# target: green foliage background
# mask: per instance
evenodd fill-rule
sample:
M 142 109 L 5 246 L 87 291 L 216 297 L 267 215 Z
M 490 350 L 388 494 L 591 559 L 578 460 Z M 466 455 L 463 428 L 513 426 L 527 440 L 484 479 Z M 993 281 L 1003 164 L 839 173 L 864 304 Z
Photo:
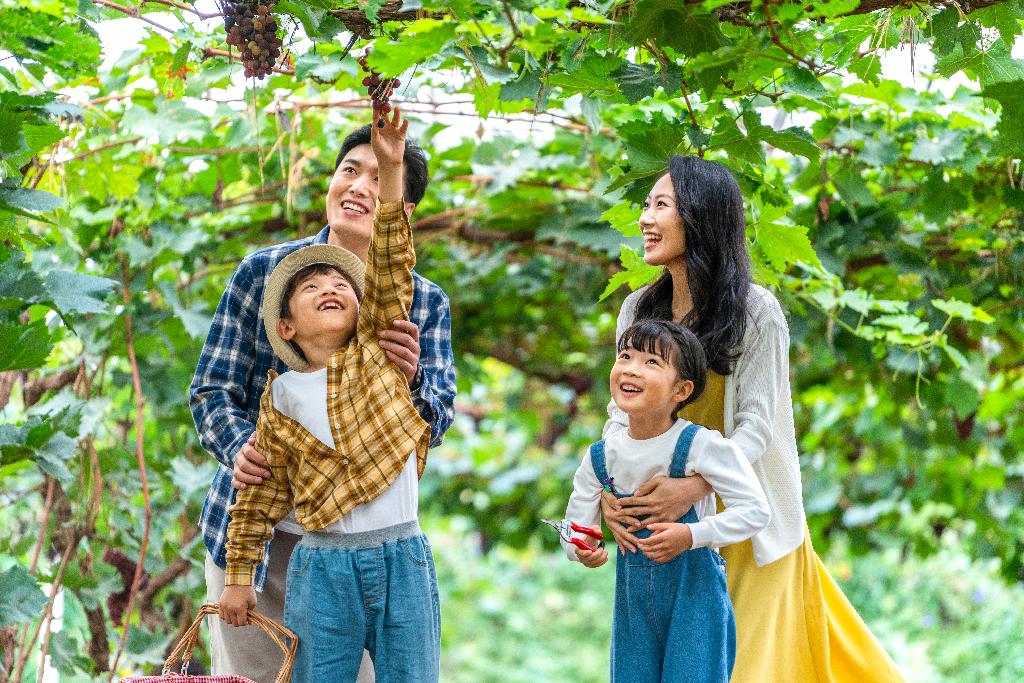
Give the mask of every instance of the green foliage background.
M 419 270 L 450 293 L 459 379 L 458 418 L 422 483 L 422 511 L 436 542 L 446 603 L 445 670 L 452 680 L 602 680 L 605 675 L 611 573 L 586 574 L 564 562 L 536 519 L 561 514 L 581 449 L 601 432 L 617 303 L 655 274 L 638 256 L 637 205 L 672 152 L 701 154 L 729 165 L 744 189 L 756 278 L 776 291 L 790 315 L 794 398 L 811 535 L 873 628 L 915 680 L 1020 680 L 1024 664 L 1009 643 L 1020 633 L 1024 569 L 1024 370 L 1024 168 L 1024 61 L 1011 55 L 1024 29 L 1024 0 L 956 6 L 827 0 L 808 4 L 590 0 L 414 2 L 279 0 L 291 47 L 289 59 L 268 82 L 244 84 L 212 5 L 162 0 L 0 0 L 0 525 L 0 681 L 35 678 L 41 650 L 66 681 L 93 681 L 156 665 L 202 598 L 202 548 L 194 526 L 215 462 L 198 445 L 185 394 L 214 307 L 237 260 L 260 246 L 319 231 L 326 183 L 340 139 L 368 113 L 353 50 L 372 44 L 371 65 L 404 81 L 397 97 L 431 156 L 433 183 L 415 218 Z M 128 17 L 147 32 L 136 48 L 103 62 L 97 26 Z M 881 57 L 902 50 L 931 56 L 913 78 L 886 78 Z M 136 591 L 128 591 L 139 554 L 146 558 Z M 958 633 L 955 647 L 940 646 L 939 629 Z M 133 593 L 127 624 L 116 615 Z

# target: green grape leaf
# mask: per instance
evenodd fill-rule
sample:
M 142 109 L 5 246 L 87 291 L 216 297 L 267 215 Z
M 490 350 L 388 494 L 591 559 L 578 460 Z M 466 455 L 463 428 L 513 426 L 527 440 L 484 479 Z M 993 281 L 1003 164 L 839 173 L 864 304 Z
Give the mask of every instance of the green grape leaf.
M 713 129 L 714 131 L 708 147 L 724 150 L 730 156 L 744 161 L 753 165 L 761 165 L 764 161 L 764 151 L 758 138 L 746 135 L 741 131 L 732 116 L 728 114 L 718 118 Z
M 797 66 L 792 66 L 783 70 L 785 77 L 785 88 L 791 92 L 804 97 L 818 101 L 827 96 L 828 92 L 811 70 Z
M 963 135 L 960 131 L 942 128 L 931 131 L 931 135 L 922 129 L 915 140 L 909 155 L 909 159 L 937 165 L 943 165 L 964 157 L 965 149 Z
M 647 64 L 636 64 L 627 62 L 614 71 L 610 75 L 619 85 L 621 91 L 628 101 L 632 104 L 652 95 L 656 87 L 662 84 L 654 66 Z
M 28 370 L 43 367 L 54 345 L 44 321 L 36 321 L 28 325 L 23 325 L 18 322 L 0 320 L 0 348 L 4 349 L 4 353 L 0 355 L 0 371 L 17 370 Z
M 812 3 L 812 11 L 815 15 L 827 17 L 837 17 L 848 13 L 857 8 L 860 4 L 860 0 L 814 0 Z
M 803 127 L 795 126 L 780 131 L 776 131 L 766 127 L 761 136 L 767 143 L 778 149 L 805 157 L 814 162 L 819 160 L 821 151 L 813 137 Z
M 17 250 L 0 250 L 0 257 L 4 257 L 0 264 L 0 304 L 6 301 L 21 302 L 35 302 L 43 288 L 43 283 L 37 274 L 25 260 L 25 254 Z
M 11 211 L 24 212 L 48 212 L 63 205 L 62 199 L 48 192 L 13 185 L 5 182 L 0 185 L 0 209 L 7 208 Z
M 756 241 L 772 268 L 783 273 L 789 264 L 801 262 L 817 267 L 821 266 L 819 259 L 808 237 L 807 227 L 778 222 L 786 217 L 789 207 L 764 204 L 759 197 L 754 197 L 751 202 L 754 214 L 757 220 L 753 227 Z
M 377 41 L 367 59 L 368 65 L 373 69 L 386 76 L 397 76 L 412 66 L 438 54 L 447 43 L 454 38 L 457 24 L 433 19 L 421 19 L 410 24 L 404 29 L 399 41 Z
M 999 101 L 1001 105 L 1000 119 L 996 129 L 999 134 L 998 145 L 1000 151 L 1012 157 L 1024 157 L 1024 79 L 1013 82 L 1003 82 L 988 86 L 983 89 L 981 95 Z
M 49 601 L 40 588 L 38 581 L 20 564 L 16 564 L 0 575 L 0 628 L 29 622 L 41 615 L 45 606 Z
M 876 168 L 889 166 L 894 164 L 900 159 L 900 150 L 894 137 L 884 131 L 877 131 L 874 136 L 865 138 L 859 159 L 865 164 Z
M 997 39 L 983 51 L 975 42 L 959 42 L 952 45 L 949 50 L 936 64 L 936 72 L 947 78 L 960 71 L 964 71 L 978 79 L 983 87 L 996 83 L 1024 79 L 1024 60 L 1015 59 L 1012 55 L 1010 47 L 1001 39 Z
M 965 302 L 954 299 L 943 300 L 934 298 L 931 302 L 934 307 L 945 313 L 952 318 L 959 318 L 970 321 L 975 321 L 987 324 L 994 322 L 994 318 L 982 309 Z
M 47 273 L 44 280 L 46 291 L 54 305 L 64 314 L 104 313 L 109 309 L 109 303 L 105 300 L 117 283 L 111 279 L 70 271 L 57 270 Z
M 335 7 L 328 2 L 310 2 L 310 0 L 279 0 L 275 6 L 275 12 L 289 14 L 297 18 L 310 38 L 320 38 L 326 41 L 331 41 L 339 33 L 346 30 L 344 25 L 335 17 L 327 12 Z
M 675 153 L 683 142 L 685 133 L 678 125 L 651 123 L 638 121 L 619 126 L 619 134 L 624 137 L 627 156 L 634 170 L 651 172 L 666 169 L 670 155 Z
M 489 83 L 505 83 L 516 78 L 516 73 L 505 66 L 497 66 L 492 64 L 489 52 L 483 46 L 472 46 L 469 51 L 473 58 L 473 68 L 478 69 Z
M 1024 2 L 1007 1 L 971 11 L 970 18 L 985 27 L 994 28 L 999 31 L 1002 39 L 1007 45 L 1012 45 L 1016 37 L 1024 33 Z
M 73 636 L 70 630 L 66 629 L 52 634 L 50 643 L 49 654 L 52 666 L 62 673 L 73 674 L 76 669 L 89 670 L 92 664 L 90 659 L 84 654 L 85 648 L 77 637 Z
M 718 17 L 710 13 L 696 13 L 692 8 L 675 0 L 640 0 L 636 5 L 626 27 L 627 37 L 635 44 L 641 44 L 649 39 L 654 38 L 657 44 L 669 47 L 688 57 L 694 57 L 699 54 L 713 51 L 730 42 L 721 31 Z
M 312 77 L 324 82 L 334 82 L 344 71 L 344 64 L 337 54 L 326 55 L 321 53 L 307 53 L 298 57 L 295 62 L 295 78 L 300 80 Z
M 533 71 L 525 67 L 518 77 L 519 78 L 502 83 L 499 93 L 499 99 L 503 101 L 518 101 L 526 99 L 531 100 L 535 99 L 540 91 L 544 87 L 541 81 Z
M 67 462 L 75 454 L 77 447 L 76 441 L 62 432 L 57 432 L 42 446 L 35 450 L 34 458 L 38 466 L 47 474 L 65 484 L 72 482 L 74 477 L 68 467 Z
M 6 7 L 0 14 L 0 49 L 9 52 L 20 59 L 33 60 L 66 78 L 73 78 L 79 73 L 94 71 L 99 62 L 100 47 L 97 35 L 85 22 L 67 21 L 63 18 L 25 9 Z
M 624 284 L 629 286 L 631 290 L 635 290 L 653 281 L 662 271 L 662 267 L 647 265 L 637 251 L 625 245 L 621 245 L 620 261 L 624 269 L 612 277 L 598 301 L 602 301 Z
M 639 210 L 632 202 L 625 200 L 603 212 L 600 216 L 601 220 L 607 221 L 612 227 L 626 237 L 642 235 L 638 224 Z
M 849 205 L 874 206 L 877 202 L 856 168 L 851 167 L 832 176 L 832 181 L 843 200 Z
M 618 92 L 618 85 L 611 75 L 624 61 L 619 58 L 611 58 L 595 53 L 587 53 L 582 60 L 578 69 L 570 72 L 555 72 L 547 76 L 546 81 L 549 86 L 560 88 L 566 96 L 578 93 L 593 92 Z

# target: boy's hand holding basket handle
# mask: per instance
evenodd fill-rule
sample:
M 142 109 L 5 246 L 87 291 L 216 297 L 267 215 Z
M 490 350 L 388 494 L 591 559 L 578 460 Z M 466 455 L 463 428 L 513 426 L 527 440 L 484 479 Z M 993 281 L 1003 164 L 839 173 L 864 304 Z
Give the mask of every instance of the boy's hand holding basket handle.
M 190 678 L 186 673 L 198 635 L 199 630 L 205 616 L 218 614 L 219 606 L 216 602 L 202 605 L 195 619 L 165 661 L 161 676 L 146 676 L 122 678 L 120 683 L 155 683 L 175 681 L 181 683 Z M 297 636 L 289 629 L 272 619 L 253 610 L 248 611 L 249 622 L 263 629 L 284 653 L 284 660 L 274 683 L 290 683 L 298 642 Z M 249 679 L 236 675 L 217 675 L 215 676 L 191 677 L 204 681 L 223 683 L 252 683 Z M 181 675 L 170 671 L 180 659 L 182 663 Z

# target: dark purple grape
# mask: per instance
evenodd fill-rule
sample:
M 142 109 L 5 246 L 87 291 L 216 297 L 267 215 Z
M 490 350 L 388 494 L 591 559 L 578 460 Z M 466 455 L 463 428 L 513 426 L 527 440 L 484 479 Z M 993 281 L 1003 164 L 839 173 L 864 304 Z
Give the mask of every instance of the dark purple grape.
M 225 19 L 226 43 L 239 49 L 246 78 L 264 78 L 273 72 L 273 66 L 279 55 L 283 42 L 278 33 L 279 24 L 272 14 L 275 0 L 223 0 L 223 15 Z

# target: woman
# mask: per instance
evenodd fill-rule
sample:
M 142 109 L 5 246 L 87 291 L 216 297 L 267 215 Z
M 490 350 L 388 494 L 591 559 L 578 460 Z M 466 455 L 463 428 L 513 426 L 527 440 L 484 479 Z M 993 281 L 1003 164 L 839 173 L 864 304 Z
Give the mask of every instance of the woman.
M 701 158 L 674 156 L 669 160 L 669 172 L 657 181 L 647 199 L 639 223 L 644 236 L 645 263 L 666 267 L 662 278 L 627 297 L 618 316 L 617 333 L 621 334 L 635 319 L 652 318 L 680 321 L 695 332 L 706 350 L 710 371 L 703 396 L 680 411 L 680 416 L 721 432 L 734 441 L 749 459 L 770 503 L 772 518 L 768 527 L 746 542 L 722 549 L 737 622 L 737 654 L 732 683 L 856 681 L 903 681 L 897 669 L 835 583 L 811 546 L 804 514 L 789 381 L 788 326 L 778 301 L 766 290 L 752 283 L 746 243 L 742 194 L 727 168 Z M 659 478 L 643 485 L 631 499 L 605 495 L 601 505 L 609 527 L 621 547 L 635 549 L 639 517 L 647 515 L 644 523 L 676 520 L 711 489 L 699 476 L 682 479 Z M 627 426 L 627 418 L 612 402 L 604 435 Z

